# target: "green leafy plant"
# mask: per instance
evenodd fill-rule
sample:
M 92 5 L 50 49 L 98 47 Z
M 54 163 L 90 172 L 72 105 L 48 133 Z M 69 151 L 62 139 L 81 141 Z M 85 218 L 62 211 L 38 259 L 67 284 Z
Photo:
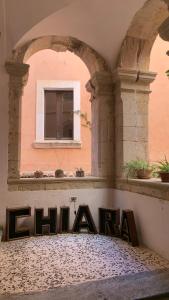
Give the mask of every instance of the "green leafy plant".
M 168 70 L 164 73 L 166 73 L 167 77 L 169 77 L 169 70 Z
M 154 167 L 153 165 L 152 165 L 148 162 L 144 160 L 137 158 L 139 159 L 133 160 L 132 160 L 126 163 L 124 167 L 125 172 L 127 176 L 128 177 L 133 178 L 137 178 L 138 176 L 138 171 L 143 170 L 147 170 L 152 172 Z
M 166 155 L 164 159 L 164 160 L 159 161 L 158 164 L 158 171 L 164 173 L 169 173 L 169 162 L 166 157 Z
M 169 183 L 169 162 L 166 157 L 166 155 L 164 159 L 164 160 L 159 161 L 158 164 L 158 173 L 160 177 L 162 182 L 166 182 Z

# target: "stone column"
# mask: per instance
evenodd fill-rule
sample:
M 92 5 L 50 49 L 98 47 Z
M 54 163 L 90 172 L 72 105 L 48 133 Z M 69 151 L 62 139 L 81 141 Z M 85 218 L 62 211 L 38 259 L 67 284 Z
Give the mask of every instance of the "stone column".
M 21 103 L 23 91 L 25 85 L 27 81 L 28 75 L 29 65 L 20 63 L 6 62 L 5 66 L 6 70 L 9 75 L 9 125 L 8 148 L 8 179 L 15 179 L 19 178 L 20 160 L 20 150 L 21 128 Z
M 92 132 L 91 136 L 92 140 L 92 175 L 102 177 L 112 177 L 114 168 L 113 164 L 114 156 L 113 146 L 114 136 L 114 118 L 113 114 L 114 110 L 113 89 L 112 74 L 105 72 L 96 72 L 86 86 L 87 90 L 91 93 L 91 101 L 92 123 Z
M 131 160 L 138 158 L 148 160 L 148 106 L 150 90 L 150 83 L 156 78 L 156 73 L 150 72 L 143 72 L 130 69 L 116 69 L 113 74 L 113 80 L 115 84 L 115 152 L 116 177 L 122 177 L 123 173 L 123 167 L 125 163 Z

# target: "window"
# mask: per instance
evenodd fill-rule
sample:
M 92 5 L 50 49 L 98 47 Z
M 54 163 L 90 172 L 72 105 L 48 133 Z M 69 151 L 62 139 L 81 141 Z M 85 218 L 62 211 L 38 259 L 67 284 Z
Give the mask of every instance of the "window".
M 38 148 L 44 144 L 47 146 L 48 143 L 52 148 L 52 144 L 60 147 L 65 144 L 75 146 L 80 146 L 80 82 L 76 81 L 46 81 L 42 80 L 37 82 L 37 92 L 36 115 L 36 140 L 34 146 Z
M 52 90 L 45 90 L 45 139 L 73 139 L 73 91 L 61 90 L 63 91 L 56 90 L 50 91 Z

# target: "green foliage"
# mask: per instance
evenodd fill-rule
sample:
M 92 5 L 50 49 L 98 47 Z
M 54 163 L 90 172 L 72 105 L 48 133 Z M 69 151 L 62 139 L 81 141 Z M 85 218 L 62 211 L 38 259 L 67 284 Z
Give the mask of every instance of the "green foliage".
M 91 123 L 88 119 L 88 116 L 86 112 L 84 113 L 79 110 L 73 112 L 76 114 L 79 114 L 84 123 L 82 123 L 83 128 L 84 127 L 88 127 L 87 128 L 91 129 Z
M 168 70 L 164 73 L 166 73 L 167 77 L 169 77 L 169 70 Z
M 156 178 L 159 177 L 158 166 L 154 164 L 153 166 L 152 164 L 152 177 Z
M 124 169 L 127 175 L 127 177 L 136 178 L 137 176 L 137 170 L 142 170 L 149 169 L 153 170 L 153 165 L 150 165 L 149 162 L 146 161 L 138 158 L 139 159 L 129 161 L 129 163 L 128 161 L 124 167 Z
M 166 155 L 164 159 L 164 160 L 159 161 L 158 167 L 158 171 L 160 172 L 164 172 L 162 173 L 166 172 L 169 173 L 169 162 L 166 157 Z

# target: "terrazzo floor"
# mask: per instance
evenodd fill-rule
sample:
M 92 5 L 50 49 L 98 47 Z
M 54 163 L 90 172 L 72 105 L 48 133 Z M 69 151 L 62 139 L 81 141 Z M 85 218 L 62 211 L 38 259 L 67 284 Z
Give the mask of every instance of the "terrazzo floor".
M 100 235 L 82 234 L 66 234 L 62 235 L 37 237 L 32 237 L 28 239 L 7 242 L 0 244 L 0 294 L 7 294 L 35 292 L 49 289 L 61 286 L 67 286 L 72 284 L 124 275 L 167 268 L 169 268 L 169 262 L 159 256 L 153 252 L 143 247 L 135 248 L 131 247 L 128 243 L 119 239 Z

